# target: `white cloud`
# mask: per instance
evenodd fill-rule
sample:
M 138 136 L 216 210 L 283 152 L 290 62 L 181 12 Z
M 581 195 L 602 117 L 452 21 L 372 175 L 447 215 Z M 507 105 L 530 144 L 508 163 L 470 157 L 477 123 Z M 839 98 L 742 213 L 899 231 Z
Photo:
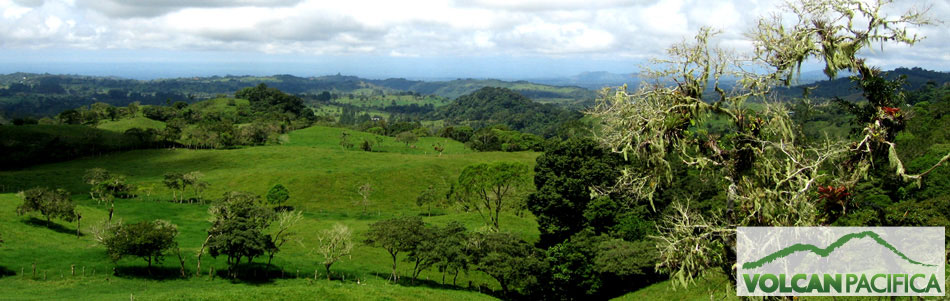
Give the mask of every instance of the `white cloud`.
M 399 57 L 452 56 L 515 56 L 601 58 L 641 58 L 660 55 L 667 46 L 688 37 L 701 26 L 713 26 L 723 30 L 721 45 L 742 50 L 751 48 L 743 35 L 757 17 L 774 11 L 779 0 L 740 0 L 718 1 L 690 0 L 608 0 L 595 2 L 580 0 L 440 0 L 394 1 L 357 0 L 342 1 L 292 0 L 16 0 L 12 2 L 0 2 L 0 49 L 74 48 L 81 49 L 160 49 L 174 51 L 217 50 L 256 53 L 283 53 L 309 55 L 339 55 L 362 54 Z M 928 38 L 913 48 L 885 46 L 885 52 L 869 53 L 873 61 L 885 64 L 897 62 L 950 69 L 947 49 L 950 44 L 950 32 L 940 25 L 918 30 Z M 950 19 L 950 3 L 934 0 L 930 13 L 937 18 Z M 899 1 L 891 15 L 921 4 Z

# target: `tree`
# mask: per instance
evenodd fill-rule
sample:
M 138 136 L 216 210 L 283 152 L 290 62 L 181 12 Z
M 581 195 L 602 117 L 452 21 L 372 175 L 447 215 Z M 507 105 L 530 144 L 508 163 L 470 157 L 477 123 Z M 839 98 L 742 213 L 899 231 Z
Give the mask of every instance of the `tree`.
M 77 125 L 82 123 L 82 114 L 78 111 L 74 109 L 70 109 L 64 111 L 60 113 L 57 117 L 60 123 L 65 124 L 70 124 Z
M 894 139 L 903 122 L 898 110 L 889 105 L 896 94 L 876 70 L 857 57 L 859 50 L 876 42 L 893 42 L 912 45 L 921 39 L 908 34 L 908 28 L 931 23 L 921 12 L 910 11 L 894 19 L 879 14 L 889 1 L 807 0 L 788 3 L 786 9 L 794 19 L 788 21 L 778 14 L 760 20 L 750 36 L 755 44 L 754 54 L 742 57 L 710 45 L 717 32 L 708 28 L 701 29 L 693 42 L 684 42 L 669 48 L 670 59 L 656 61 L 657 69 L 645 73 L 654 75 L 656 83 L 676 83 L 672 85 L 654 84 L 628 95 L 625 88 L 606 94 L 590 112 L 600 123 L 600 143 L 643 166 L 623 170 L 613 191 L 624 192 L 637 200 L 652 203 L 656 192 L 672 181 L 672 159 L 717 176 L 724 184 L 719 188 L 727 197 L 722 214 L 709 217 L 680 202 L 674 202 L 668 222 L 662 225 L 657 240 L 660 254 L 657 269 L 672 276 L 673 285 L 687 287 L 696 275 L 710 269 L 720 269 L 734 281 L 735 251 L 734 229 L 738 226 L 805 226 L 827 224 L 846 210 L 827 210 L 817 190 L 820 186 L 844 187 L 842 193 L 855 188 L 878 159 L 887 158 L 894 176 L 908 182 L 918 181 L 950 158 L 950 154 L 919 174 L 911 174 L 903 167 Z M 763 109 L 753 110 L 745 101 L 765 101 L 772 87 L 789 84 L 804 61 L 811 58 L 823 59 L 826 74 L 831 78 L 844 69 L 858 75 L 854 78 L 875 110 L 856 141 L 829 141 L 806 143 L 799 136 L 785 104 L 767 104 Z M 700 130 L 695 126 L 710 118 L 722 118 L 728 122 L 732 134 L 721 136 Z M 724 78 L 738 78 L 736 86 L 726 90 L 718 81 Z M 754 73 L 749 70 L 762 70 L 761 65 L 773 68 L 764 73 Z M 712 97 L 703 94 L 707 91 L 715 91 Z
M 431 208 L 433 204 L 438 206 L 441 200 L 441 195 L 438 191 L 433 185 L 429 185 L 427 189 L 422 192 L 416 199 L 416 204 L 421 207 L 426 205 L 427 209 L 427 216 L 431 216 Z
M 529 180 L 530 171 L 527 165 L 519 163 L 497 162 L 472 165 L 466 167 L 458 178 L 458 186 L 455 192 L 460 194 L 455 198 L 466 208 L 476 210 L 490 228 L 495 231 L 499 231 L 499 216 L 503 208 L 512 206 L 513 198 L 516 193 L 525 189 Z
M 201 196 L 200 192 L 204 189 L 208 187 L 209 184 L 203 180 L 204 176 L 200 171 L 192 171 L 181 176 L 181 180 L 183 185 L 181 189 L 183 194 L 184 186 L 192 186 L 194 194 L 197 201 L 201 202 Z
M 465 227 L 460 223 L 456 221 L 452 221 L 444 227 L 437 229 L 435 245 L 426 249 L 436 253 L 437 259 L 435 266 L 442 274 L 442 284 L 445 285 L 445 275 L 449 272 L 453 273 L 453 285 L 456 285 L 457 277 L 460 271 L 469 269 L 470 259 L 468 249 L 468 243 L 471 235 Z
M 507 296 L 512 288 L 516 289 L 528 286 L 536 282 L 538 276 L 546 267 L 538 250 L 523 240 L 509 233 L 494 232 L 490 233 L 477 234 L 473 239 L 471 251 L 475 270 L 482 271 L 500 283 L 503 295 Z
M 178 233 L 177 226 L 167 221 L 161 220 L 150 221 L 144 221 L 132 224 L 116 224 L 109 228 L 100 242 L 104 245 L 111 259 L 115 262 L 125 256 L 132 256 L 141 258 L 147 262 L 150 271 L 153 262 L 160 263 L 164 258 L 166 252 L 177 246 L 175 239 Z
M 617 168 L 622 165 L 622 157 L 603 148 L 595 141 L 590 139 L 573 139 L 556 144 L 536 159 L 534 183 L 537 190 L 528 196 L 528 208 L 537 218 L 541 235 L 539 246 L 545 248 L 565 240 L 578 232 L 591 225 L 591 221 L 586 218 L 587 214 L 577 214 L 587 211 L 591 202 L 590 187 L 612 187 L 620 174 Z M 608 213 L 614 215 L 618 215 L 618 207 Z
M 369 199 L 371 193 L 372 193 L 373 189 L 371 184 L 366 183 L 358 187 L 358 194 L 362 197 L 356 201 L 356 205 L 361 206 L 362 210 L 361 215 L 365 215 L 367 211 L 368 206 L 371 205 L 371 201 Z
M 352 238 L 352 231 L 346 226 L 337 222 L 332 229 L 323 230 L 317 237 L 318 245 L 317 252 L 324 257 L 322 263 L 324 265 L 327 276 L 327 280 L 331 280 L 330 273 L 330 269 L 333 264 L 341 260 L 345 257 L 350 256 L 353 247 Z
M 58 218 L 70 222 L 77 218 L 75 210 L 75 205 L 72 200 L 68 191 L 61 189 L 52 190 L 44 187 L 38 187 L 19 192 L 18 196 L 23 200 L 22 204 L 15 209 L 19 216 L 25 214 L 35 211 L 39 212 L 46 218 L 47 224 L 51 224 L 51 218 Z
M 302 212 L 298 211 L 281 211 L 276 214 L 276 223 L 272 223 L 272 225 L 277 225 L 271 227 L 271 233 L 272 243 L 275 247 L 268 250 L 268 258 L 267 265 L 270 266 L 272 259 L 282 246 L 288 242 L 296 240 L 296 232 L 291 231 L 294 226 L 302 219 Z
M 405 131 L 396 135 L 396 141 L 405 143 L 407 147 L 411 144 L 417 142 L 418 138 L 416 134 L 410 131 Z
M 397 267 L 397 257 L 400 252 L 407 251 L 411 251 L 425 238 L 421 235 L 425 229 L 425 225 L 420 217 L 404 217 L 390 219 L 376 222 L 370 225 L 369 231 L 365 234 L 366 236 L 364 243 L 370 246 L 383 248 L 389 253 L 392 259 L 392 273 L 390 279 L 394 282 L 398 280 Z
M 260 205 L 258 196 L 250 193 L 242 192 L 227 192 L 220 201 L 209 208 L 209 212 L 212 217 L 212 224 L 208 231 L 210 238 L 208 242 L 209 254 L 215 258 L 220 255 L 226 255 L 229 268 L 229 274 L 233 277 L 237 276 L 236 266 L 246 257 L 249 264 L 253 259 L 276 247 L 270 236 L 263 232 L 274 219 L 274 211 L 269 208 Z
M 180 204 L 182 202 L 183 198 L 184 191 L 187 185 L 187 183 L 184 178 L 184 174 L 177 172 L 169 172 L 164 174 L 163 184 L 167 187 L 172 190 L 173 194 L 173 200 L 177 200 Z
M 108 171 L 102 168 L 94 168 L 86 170 L 82 180 L 87 184 L 94 186 L 90 191 L 90 197 L 98 202 L 103 201 L 101 193 L 105 192 L 98 189 L 99 184 L 109 179 L 111 175 Z
M 420 273 L 437 263 L 440 259 L 439 253 L 435 250 L 438 246 L 438 229 L 424 226 L 418 230 L 415 234 L 418 238 L 418 243 L 410 249 L 406 261 L 414 263 L 410 283 L 412 286 Z
M 140 110 L 141 104 L 139 101 L 135 101 L 128 104 L 126 109 L 126 113 L 127 113 L 129 118 L 134 118 Z
M 273 205 L 278 206 L 289 199 L 289 191 L 283 184 L 277 184 L 272 187 L 268 190 L 266 197 L 269 203 Z

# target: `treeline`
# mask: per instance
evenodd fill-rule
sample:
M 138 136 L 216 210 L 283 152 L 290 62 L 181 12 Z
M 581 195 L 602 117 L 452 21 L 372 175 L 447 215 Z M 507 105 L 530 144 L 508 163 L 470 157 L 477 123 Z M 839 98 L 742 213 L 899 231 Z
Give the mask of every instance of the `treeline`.
M 248 100 L 248 104 L 238 104 L 235 99 L 226 100 L 226 110 L 216 110 L 180 101 L 166 106 L 155 105 L 147 106 L 134 101 L 123 108 L 100 102 L 91 105 L 64 110 L 53 118 L 34 119 L 30 118 L 14 119 L 14 126 L 0 126 L 0 135 L 3 139 L 0 148 L 8 155 L 1 158 L 3 169 L 19 168 L 42 163 L 47 163 L 124 150 L 160 147 L 215 148 L 230 148 L 242 145 L 259 145 L 279 142 L 282 134 L 292 130 L 310 126 L 316 119 L 311 109 L 299 98 L 262 84 L 237 91 L 234 97 Z M 164 122 L 164 128 L 129 128 L 121 134 L 94 128 L 103 121 L 115 121 L 137 117 L 140 113 L 146 118 Z
M 78 125 L 24 125 L 22 126 L 0 126 L 0 154 L 0 170 L 15 169 L 38 164 L 48 163 L 68 160 L 83 156 L 106 154 L 112 152 L 130 150 L 149 146 L 134 135 L 129 135 Z
M 561 109 L 554 106 L 536 103 L 512 90 L 503 88 L 483 88 L 473 93 L 461 97 L 451 104 L 436 109 L 427 115 L 414 112 L 391 115 L 389 119 L 365 111 L 363 107 L 337 104 L 343 108 L 336 125 L 376 134 L 395 137 L 400 134 L 409 133 L 417 137 L 436 136 L 456 140 L 477 151 L 542 151 L 548 139 L 556 141 L 589 134 L 586 125 L 579 121 L 580 113 Z M 423 121 L 441 121 L 442 127 L 425 127 Z M 429 111 L 430 106 L 425 106 L 421 113 Z M 397 108 L 391 106 L 384 109 Z M 416 106 L 410 105 L 410 110 Z

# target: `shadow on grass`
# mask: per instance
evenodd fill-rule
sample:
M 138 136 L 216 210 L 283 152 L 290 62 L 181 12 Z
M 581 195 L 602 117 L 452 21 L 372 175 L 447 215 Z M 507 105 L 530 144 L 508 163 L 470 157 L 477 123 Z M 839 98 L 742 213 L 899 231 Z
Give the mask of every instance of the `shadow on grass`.
M 169 280 L 182 279 L 180 268 L 174 267 L 162 267 L 154 266 L 150 269 L 146 266 L 119 266 L 115 268 L 116 273 L 116 277 L 129 279 L 138 278 L 144 278 L 152 280 Z M 186 269 L 186 276 L 191 276 Z
M 1 266 L 0 267 L 0 278 L 8 276 L 15 276 L 16 274 L 16 272 L 5 267 Z
M 67 228 L 64 226 L 51 221 L 49 222 L 43 219 L 39 219 L 34 217 L 30 217 L 30 218 L 22 221 L 23 223 L 31 226 L 42 227 L 52 230 L 59 233 L 66 234 L 76 235 L 76 230 Z M 80 234 L 81 237 L 84 234 Z
M 435 211 L 431 212 L 420 212 L 418 215 L 418 216 L 423 217 L 435 217 L 439 216 L 446 215 L 446 213 L 441 211 Z
M 281 272 L 276 266 L 268 270 L 266 264 L 259 263 L 243 264 L 236 267 L 237 278 L 230 277 L 227 267 L 215 267 L 214 274 L 215 279 L 227 280 L 236 283 L 240 282 L 255 285 L 272 283 L 274 279 L 280 279 Z M 162 281 L 167 280 L 175 280 L 195 277 L 195 271 L 186 268 L 182 277 L 181 267 L 165 266 L 154 266 L 150 269 L 143 265 L 138 265 L 134 266 L 119 266 L 115 268 L 116 277 L 131 279 L 146 279 Z M 207 269 L 203 269 L 201 275 L 196 276 L 199 278 L 209 278 L 210 275 Z M 286 276 L 292 276 L 292 274 L 285 273 Z

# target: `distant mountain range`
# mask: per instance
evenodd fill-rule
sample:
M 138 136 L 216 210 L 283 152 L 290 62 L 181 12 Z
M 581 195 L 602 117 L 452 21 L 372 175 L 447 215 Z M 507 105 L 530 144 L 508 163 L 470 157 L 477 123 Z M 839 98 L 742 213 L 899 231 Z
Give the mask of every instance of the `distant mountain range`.
M 860 100 L 862 97 L 861 92 L 853 81 L 848 77 L 840 77 L 833 80 L 825 80 L 817 81 L 788 88 L 781 88 L 776 90 L 779 95 L 792 98 L 801 97 L 806 87 L 811 89 L 809 96 L 813 98 L 824 98 L 839 97 L 849 100 Z M 897 68 L 893 70 L 885 72 L 885 77 L 892 80 L 904 76 L 905 78 L 905 90 L 917 90 L 929 84 L 940 86 L 950 83 L 950 72 L 942 72 L 923 69 L 918 67 L 912 68 Z
M 595 72 L 586 72 L 576 75 L 568 77 L 548 78 L 530 79 L 526 81 L 542 84 L 558 86 L 575 86 L 597 91 L 605 87 L 618 87 L 627 84 L 628 86 L 635 87 L 639 84 L 639 78 L 636 73 L 622 74 L 613 73 L 601 71 Z
M 181 101 L 192 102 L 222 95 L 231 95 L 242 88 L 263 83 L 291 94 L 318 94 L 323 92 L 371 95 L 410 92 L 426 95 L 435 95 L 454 99 L 485 87 L 508 88 L 538 102 L 576 109 L 588 106 L 598 97 L 598 91 L 604 87 L 616 87 L 624 84 L 636 88 L 641 80 L 636 73 L 620 74 L 600 71 L 582 73 L 574 76 L 511 81 L 492 79 L 461 79 L 438 81 L 411 80 L 402 78 L 372 79 L 337 74 L 317 77 L 301 77 L 290 75 L 256 76 L 219 76 L 149 80 L 145 81 L 110 77 L 21 73 L 0 75 L 0 116 L 12 117 L 29 116 L 52 116 L 66 109 L 102 102 L 120 106 L 136 101 L 146 104 L 163 104 L 169 101 Z M 860 93 L 848 77 L 831 80 L 817 80 L 825 77 L 820 71 L 802 72 L 798 82 L 807 84 L 776 90 L 782 97 L 801 97 L 804 87 L 813 87 L 811 97 L 843 96 L 847 99 L 860 99 Z M 907 76 L 907 89 L 914 90 L 928 84 L 943 85 L 950 82 L 950 73 L 925 70 L 920 68 L 898 68 L 887 73 L 888 78 Z

